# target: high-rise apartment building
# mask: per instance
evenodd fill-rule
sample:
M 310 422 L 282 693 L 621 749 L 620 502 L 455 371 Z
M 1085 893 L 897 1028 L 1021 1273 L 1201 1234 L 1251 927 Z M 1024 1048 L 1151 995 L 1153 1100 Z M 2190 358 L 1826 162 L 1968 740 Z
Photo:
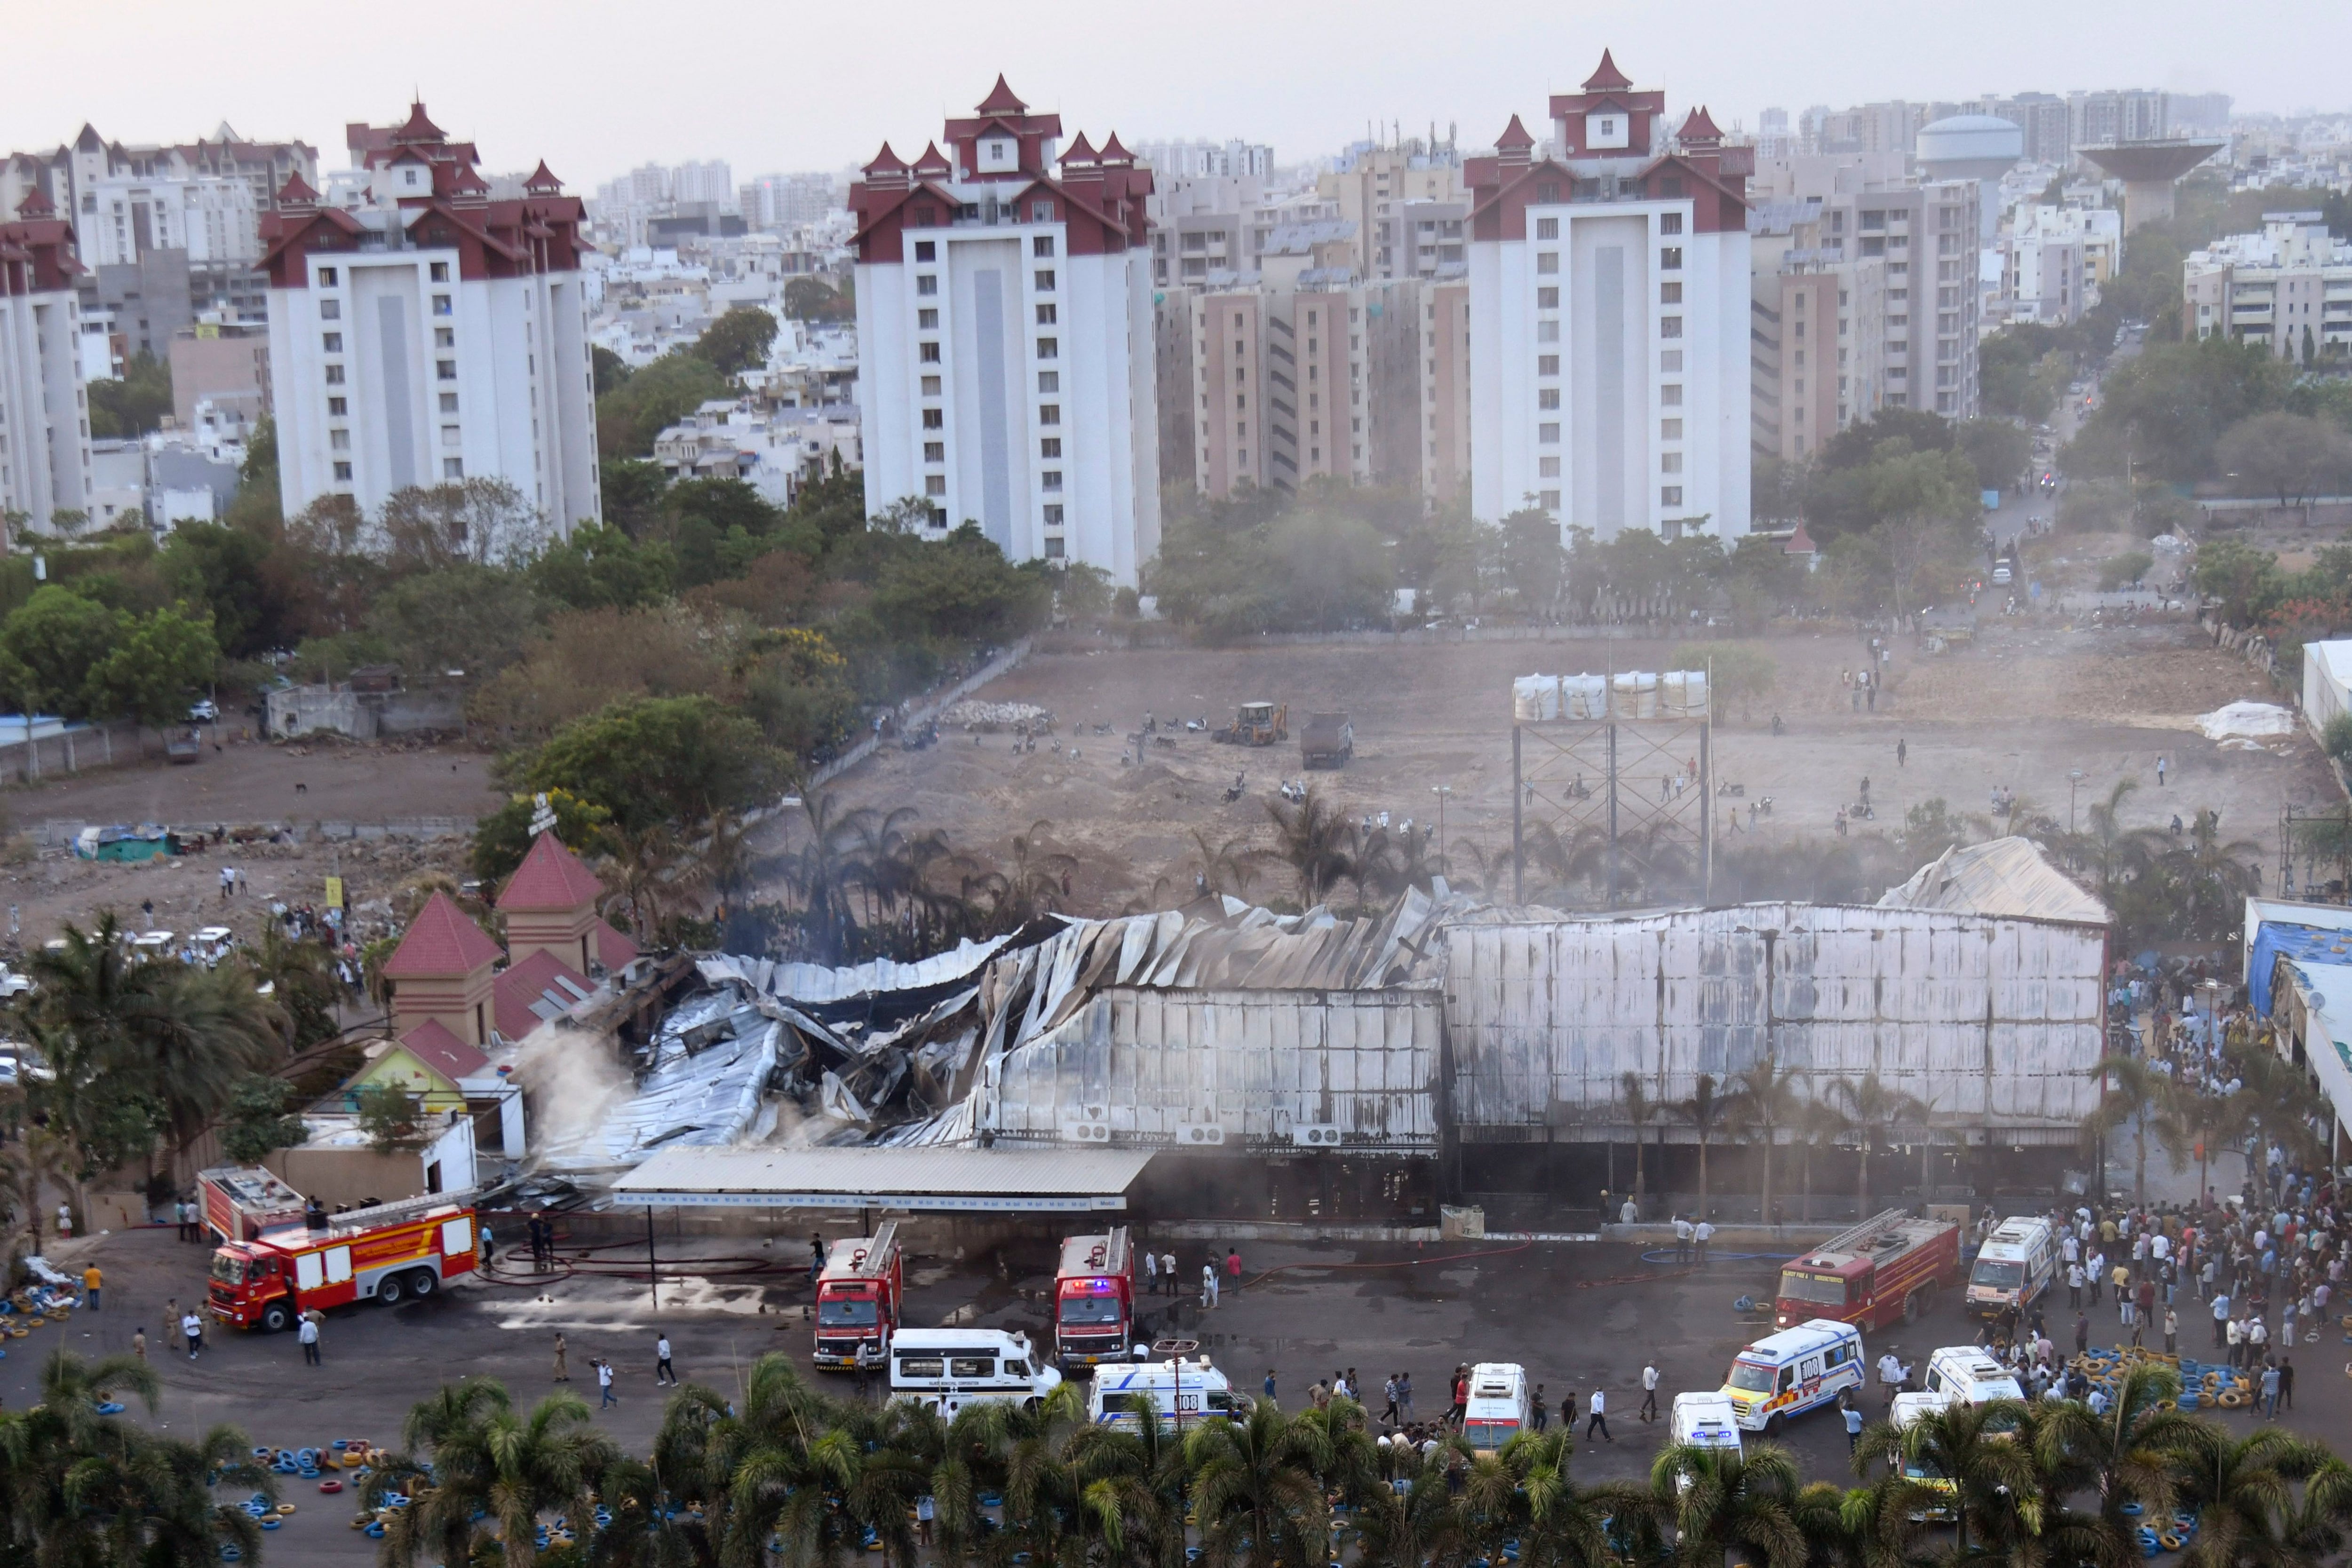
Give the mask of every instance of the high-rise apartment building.
M 2078 147 L 2165 139 L 2170 135 L 2168 94 L 2158 90 L 2127 89 L 2069 93 L 2070 146 Z
M 1112 134 L 1097 151 L 1082 133 L 1063 152 L 1059 116 L 1031 112 L 1001 78 L 972 116 L 946 122 L 947 152 L 931 143 L 910 166 L 886 145 L 849 191 L 856 234 L 860 402 L 869 514 L 880 517 L 911 497 L 926 507 L 930 536 L 970 519 L 1012 558 L 1083 560 L 1130 586 L 1159 544 L 1159 462 L 1148 201 L 1154 181 Z
M 1223 142 L 1181 140 L 1139 142 L 1133 151 L 1139 163 L 1149 166 L 1158 186 L 1163 189 L 1173 181 L 1205 177 L 1272 179 L 1274 172 L 1274 152 L 1271 146 L 1236 139 Z
M 0 224 L 0 512 L 21 515 L 36 532 L 52 532 L 58 511 L 87 513 L 93 484 L 87 401 L 81 373 L 74 228 L 57 210 L 46 191 L 35 185 L 18 196 L 14 221 Z
M 398 128 L 353 128 L 364 182 L 349 185 L 347 204 L 328 203 L 299 178 L 289 182 L 262 222 L 270 292 L 269 347 L 283 508 L 289 517 L 323 497 L 344 497 L 371 515 L 396 490 L 488 476 L 509 482 L 557 538 L 601 516 L 585 307 L 580 285 L 582 206 L 541 162 L 518 199 L 491 200 L 472 143 L 450 141 L 417 104 Z
M 1340 219 L 1356 225 L 1354 267 L 1366 278 L 1427 277 L 1465 261 L 1465 225 L 1470 211 L 1457 151 L 1450 144 L 1425 144 L 1416 141 L 1402 145 L 1354 149 L 1340 168 L 1318 175 L 1317 194 Z
M 786 231 L 822 222 L 829 213 L 841 206 L 834 177 L 830 172 L 763 175 L 741 186 L 738 193 L 738 204 L 747 226 L 762 231 Z
M 2029 91 L 2008 98 L 1989 97 L 1966 107 L 1966 112 L 1979 112 L 2004 119 L 2018 126 L 2022 133 L 2023 155 L 2028 162 L 2064 165 L 2072 155 L 2071 111 L 2067 100 L 2047 92 Z
M 1491 156 L 1465 161 L 1464 176 L 1473 202 L 1468 274 L 1472 511 L 1488 520 L 1532 505 L 1605 538 L 1636 527 L 1673 537 L 1698 529 L 1728 540 L 1747 532 L 1749 517 L 1749 247 L 1745 186 L 1753 163 L 1748 148 L 1728 146 L 1702 108 L 1669 139 L 1663 92 L 1635 90 L 1607 54 L 1580 91 L 1550 99 L 1556 156 L 1538 159 L 1535 141 L 1515 115 Z
M 100 267 L 136 265 L 142 256 L 153 250 L 183 250 L 190 266 L 254 267 L 260 258 L 258 215 L 268 204 L 256 204 L 249 183 L 232 176 L 167 177 L 155 180 L 117 174 L 95 182 L 93 206 L 78 223 L 78 235 L 87 264 Z

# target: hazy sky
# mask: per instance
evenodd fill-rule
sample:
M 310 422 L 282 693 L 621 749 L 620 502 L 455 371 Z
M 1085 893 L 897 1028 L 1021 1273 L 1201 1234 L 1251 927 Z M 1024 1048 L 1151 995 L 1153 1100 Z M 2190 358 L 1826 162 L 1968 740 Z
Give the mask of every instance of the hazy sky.
M 307 139 L 341 167 L 345 120 L 397 121 L 415 88 L 443 128 L 478 142 L 491 171 L 524 170 L 541 156 L 578 192 L 642 162 L 724 156 L 738 176 L 863 162 L 887 136 L 905 156 L 984 95 L 1001 68 L 1025 99 L 1097 137 L 1237 136 L 1272 143 L 1283 162 L 1338 149 L 1376 119 L 1402 120 L 1408 135 L 1456 120 L 1464 145 L 1486 147 L 1516 110 L 1537 129 L 1548 92 L 1573 89 L 1608 45 L 1640 87 L 1663 87 L 1675 109 L 1704 100 L 1727 128 L 1768 105 L 1958 99 L 1984 92 L 2137 86 L 2233 93 L 2243 109 L 2351 110 L 2352 4 L 2334 0 L 1879 0 L 1459 1 L 1436 5 L 1382 0 L 1307 5 L 1252 0 L 983 5 L 922 0 L 857 4 L 586 0 L 407 0 L 387 6 L 253 0 L 225 11 L 155 0 L 120 0 L 105 6 L 17 5 L 8 25 L 8 90 L 0 96 L 0 149 L 42 149 L 69 138 L 86 120 L 120 141 L 184 140 L 227 120 L 247 137 Z

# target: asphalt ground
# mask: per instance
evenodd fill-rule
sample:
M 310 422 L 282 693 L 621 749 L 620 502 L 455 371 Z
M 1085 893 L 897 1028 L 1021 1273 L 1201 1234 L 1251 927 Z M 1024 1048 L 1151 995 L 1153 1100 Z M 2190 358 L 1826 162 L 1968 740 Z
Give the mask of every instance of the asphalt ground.
M 812 1338 L 802 1228 L 773 1237 L 663 1243 L 662 1306 L 654 1308 L 634 1244 L 604 1250 L 605 1268 L 640 1267 L 639 1278 L 581 1273 L 465 1283 L 423 1303 L 342 1308 L 327 1314 L 320 1367 L 304 1366 L 295 1339 L 211 1329 L 198 1361 L 163 1348 L 163 1303 L 200 1293 L 207 1249 L 175 1241 L 170 1228 L 96 1238 L 59 1256 L 78 1270 L 92 1252 L 107 1272 L 104 1306 L 10 1341 L 0 1366 L 0 1398 L 19 1408 L 37 1400 L 39 1365 L 58 1347 L 89 1356 L 127 1350 L 142 1324 L 164 1389 L 155 1413 L 129 1415 L 184 1435 L 226 1421 L 275 1448 L 325 1445 L 341 1437 L 396 1445 L 405 1412 L 442 1382 L 477 1372 L 499 1377 L 522 1404 L 551 1392 L 553 1335 L 567 1335 L 572 1388 L 597 1406 L 592 1356 L 615 1363 L 617 1405 L 595 1417 L 626 1448 L 646 1452 L 659 1424 L 666 1392 L 655 1387 L 654 1338 L 667 1331 L 682 1376 L 729 1392 L 757 1355 L 781 1349 L 807 1368 Z M 1353 1366 L 1373 1407 L 1388 1374 L 1409 1370 L 1422 1417 L 1441 1414 L 1452 1369 L 1463 1362 L 1518 1361 L 1554 1408 L 1572 1390 L 1580 1408 L 1596 1385 L 1606 1393 L 1612 1441 L 1580 1441 L 1573 1466 L 1580 1482 L 1644 1476 L 1667 1428 L 1638 1418 L 1643 1362 L 1657 1356 L 1663 1409 L 1675 1392 L 1716 1388 L 1734 1354 L 1769 1326 L 1743 1321 L 1731 1303 L 1743 1293 L 1768 1298 L 1777 1271 L 1773 1260 L 1718 1252 L 1706 1270 L 1678 1269 L 1623 1244 L 1464 1242 L 1428 1246 L 1241 1243 L 1246 1285 L 1204 1312 L 1195 1298 L 1146 1302 L 1169 1331 L 1195 1335 L 1236 1385 L 1255 1395 L 1271 1368 L 1285 1406 L 1303 1406 L 1310 1383 Z M 1055 1238 L 1042 1228 L 1033 1239 L 957 1260 L 909 1253 L 908 1321 L 1045 1330 Z M 285 1477 L 297 1514 L 267 1540 L 267 1563 L 372 1562 L 374 1543 L 352 1528 L 352 1500 Z M 2330 1325 L 2322 1343 L 2296 1347 L 2301 1399 L 2284 1423 L 2352 1453 L 2341 1329 Z M 1920 1364 L 1936 1346 L 1973 1341 L 1975 1328 L 1949 1291 L 1921 1322 L 1864 1337 L 1870 1361 L 1887 1349 Z M 1850 1480 L 1842 1423 L 1826 1409 L 1798 1419 L 1783 1437 L 1808 1477 Z M 2183 1304 L 2184 1331 L 2202 1351 L 2210 1323 L 2193 1302 Z M 1164 1243 L 1195 1281 L 1206 1243 Z M 2113 1306 L 2093 1312 L 2094 1343 L 2114 1343 Z M 2071 1313 L 2052 1318 L 2053 1338 L 2071 1346 Z M 811 1373 L 847 1395 L 848 1378 Z

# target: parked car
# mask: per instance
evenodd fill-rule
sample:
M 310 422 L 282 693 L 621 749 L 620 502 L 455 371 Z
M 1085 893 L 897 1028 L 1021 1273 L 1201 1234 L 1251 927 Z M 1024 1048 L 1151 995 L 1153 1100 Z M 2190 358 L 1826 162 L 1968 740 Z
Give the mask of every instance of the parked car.
M 191 706 L 185 716 L 185 722 L 193 724 L 216 722 L 219 716 L 219 709 L 213 700 L 207 698 L 199 700 Z

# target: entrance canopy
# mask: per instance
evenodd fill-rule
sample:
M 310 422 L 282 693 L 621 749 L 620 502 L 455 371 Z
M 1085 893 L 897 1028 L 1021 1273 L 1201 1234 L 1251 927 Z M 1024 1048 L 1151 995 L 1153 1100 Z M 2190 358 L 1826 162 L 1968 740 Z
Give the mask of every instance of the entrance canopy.
M 1080 1212 L 1125 1209 L 1128 1190 L 1157 1152 L 1147 1148 L 1069 1148 L 1042 1151 L 928 1146 L 903 1148 L 677 1148 L 659 1152 L 613 1185 L 615 1206 L 839 1209 L 894 1208 L 918 1212 Z

